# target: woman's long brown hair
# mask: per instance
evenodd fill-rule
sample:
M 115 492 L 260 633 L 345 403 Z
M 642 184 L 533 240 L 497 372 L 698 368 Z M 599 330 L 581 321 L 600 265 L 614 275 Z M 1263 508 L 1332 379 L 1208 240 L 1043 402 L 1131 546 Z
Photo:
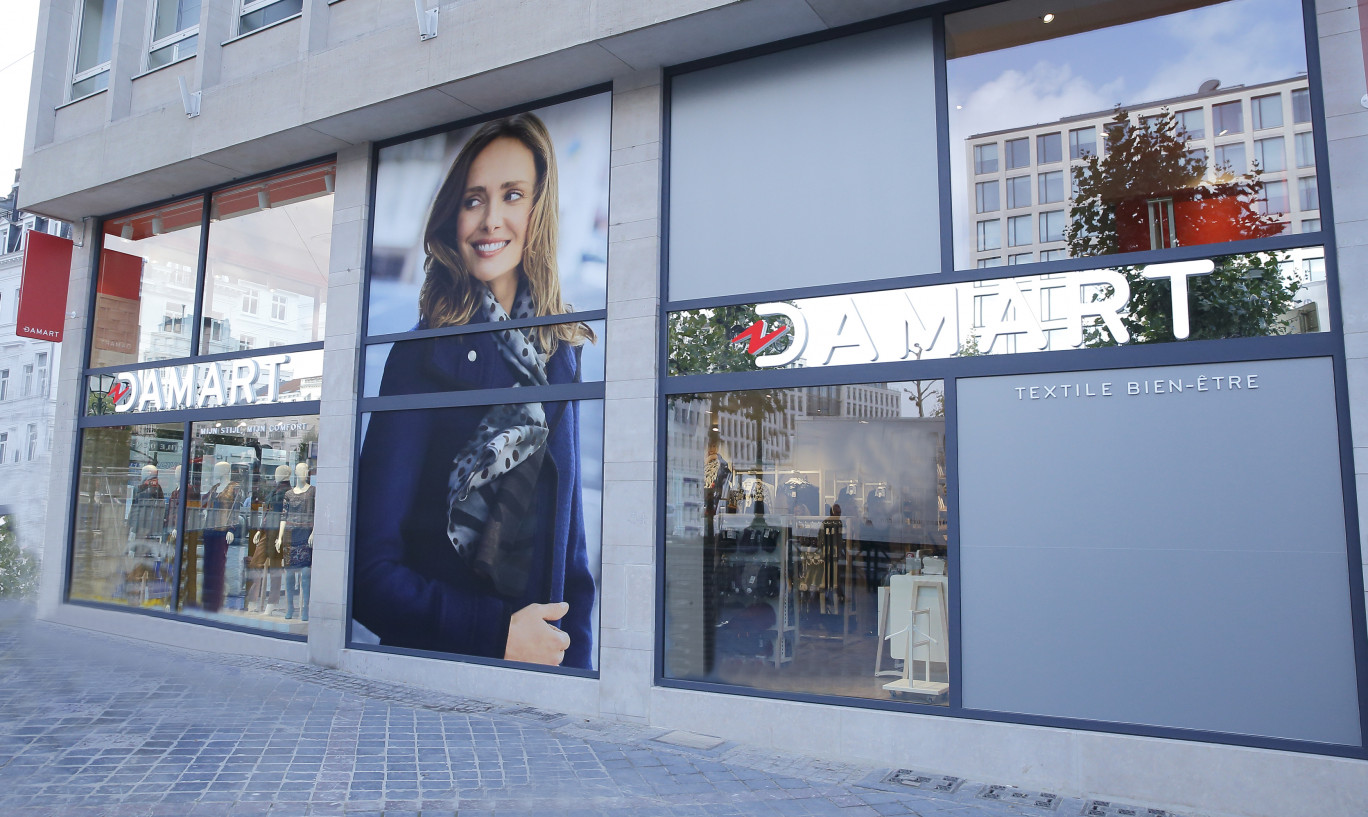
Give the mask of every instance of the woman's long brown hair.
M 543 122 L 531 112 L 485 123 L 463 146 L 433 202 L 424 232 L 425 278 L 419 298 L 420 324 L 425 329 L 467 324 L 477 314 L 481 300 L 478 283 L 468 272 L 453 241 L 471 165 L 483 149 L 499 138 L 513 138 L 528 148 L 533 155 L 537 177 L 520 268 L 529 288 L 535 316 L 559 315 L 569 311 L 562 298 L 557 264 L 558 208 L 558 180 L 553 143 Z M 583 322 L 535 327 L 534 331 L 543 351 L 550 356 L 561 341 L 578 345 L 595 337 Z

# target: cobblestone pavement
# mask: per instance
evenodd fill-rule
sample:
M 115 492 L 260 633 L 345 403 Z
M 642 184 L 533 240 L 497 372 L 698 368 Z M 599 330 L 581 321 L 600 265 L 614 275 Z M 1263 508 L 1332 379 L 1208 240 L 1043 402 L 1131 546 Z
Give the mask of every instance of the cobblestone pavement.
M 701 736 L 573 717 L 523 706 L 458 697 L 287 662 L 177 650 L 33 621 L 26 608 L 0 607 L 0 815 L 11 817 L 204 817 L 210 815 L 462 815 L 628 815 L 646 817 L 785 815 L 968 817 L 1063 815 L 1163 817 L 1160 812 L 886 768 L 878 769 L 784 755 Z

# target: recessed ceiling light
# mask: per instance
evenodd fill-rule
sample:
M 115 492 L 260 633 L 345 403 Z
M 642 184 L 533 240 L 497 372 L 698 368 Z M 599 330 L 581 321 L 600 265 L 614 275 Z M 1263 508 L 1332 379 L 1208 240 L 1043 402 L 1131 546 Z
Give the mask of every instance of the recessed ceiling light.
M 1042 18 L 1042 21 L 1047 24 L 1053 22 L 1055 18 L 1055 14 L 1051 12 L 1047 12 Z

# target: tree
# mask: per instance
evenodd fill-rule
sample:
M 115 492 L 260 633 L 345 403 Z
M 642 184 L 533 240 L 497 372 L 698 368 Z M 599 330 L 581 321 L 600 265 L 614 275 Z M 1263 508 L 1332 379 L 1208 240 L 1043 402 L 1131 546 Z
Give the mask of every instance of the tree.
M 707 432 L 703 500 L 704 515 L 702 561 L 704 624 L 702 634 L 703 677 L 710 676 L 714 672 L 716 657 L 716 631 L 719 619 L 717 573 L 720 557 L 717 541 L 716 513 L 725 485 L 710 476 L 720 473 L 721 445 L 720 416 L 729 412 L 753 422 L 756 442 L 755 466 L 761 468 L 764 458 L 764 418 L 783 408 L 779 390 L 754 390 L 672 395 L 666 400 L 671 409 L 679 403 L 706 402 L 709 410 L 705 419 Z M 672 376 L 721 372 L 753 371 L 759 369 L 745 342 L 734 343 L 732 339 L 760 319 L 752 306 L 737 305 L 670 313 L 667 319 L 668 333 L 667 375 Z M 792 333 L 777 342 L 777 349 L 791 341 Z
M 32 596 L 36 590 L 38 579 L 38 561 L 32 553 L 20 547 L 12 516 L 0 514 L 0 598 L 22 598 Z
M 1073 170 L 1074 196 L 1065 235 L 1071 257 L 1095 256 L 1173 246 L 1253 239 L 1277 234 L 1284 228 L 1274 214 L 1260 212 L 1264 189 L 1261 169 L 1256 162 L 1250 172 L 1236 175 L 1228 164 L 1210 167 L 1204 155 L 1187 151 L 1187 134 L 1167 110 L 1137 126 L 1131 124 L 1128 112 L 1119 107 L 1106 127 L 1108 148 L 1105 158 L 1093 155 Z M 1188 297 L 1192 340 L 1270 335 L 1286 331 L 1285 315 L 1299 284 L 1280 275 L 1275 253 L 1251 253 L 1216 257 L 1213 273 L 1188 279 Z M 1171 288 L 1168 281 L 1144 278 L 1142 265 L 1119 267 L 1131 289 L 1128 313 L 1121 318 L 1134 343 L 1173 341 Z M 1109 334 L 1094 326 L 1086 337 L 1089 346 L 1114 345 Z

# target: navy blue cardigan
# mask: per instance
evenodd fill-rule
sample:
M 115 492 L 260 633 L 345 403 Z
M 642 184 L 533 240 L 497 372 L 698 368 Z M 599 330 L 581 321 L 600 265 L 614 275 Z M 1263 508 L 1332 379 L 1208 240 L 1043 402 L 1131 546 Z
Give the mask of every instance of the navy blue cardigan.
M 568 602 L 569 612 L 559 625 L 572 639 L 562 666 L 591 669 L 593 653 L 591 621 L 595 590 L 587 559 L 581 492 L 578 405 L 573 402 L 546 402 L 545 408 L 550 431 L 544 464 L 530 508 L 547 510 L 536 519 L 537 541 L 546 543 L 543 558 L 535 559 L 527 587 L 516 600 L 498 596 L 468 569 L 447 538 L 448 483 L 453 461 L 485 414 L 484 406 L 373 413 L 370 417 L 360 462 L 353 600 L 354 617 L 387 645 L 495 658 L 504 657 L 510 615 L 530 603 Z M 515 384 L 490 332 L 395 343 L 386 362 L 379 394 L 390 395 L 511 387 Z M 578 348 L 562 342 L 546 365 L 549 383 L 568 383 L 577 380 Z

